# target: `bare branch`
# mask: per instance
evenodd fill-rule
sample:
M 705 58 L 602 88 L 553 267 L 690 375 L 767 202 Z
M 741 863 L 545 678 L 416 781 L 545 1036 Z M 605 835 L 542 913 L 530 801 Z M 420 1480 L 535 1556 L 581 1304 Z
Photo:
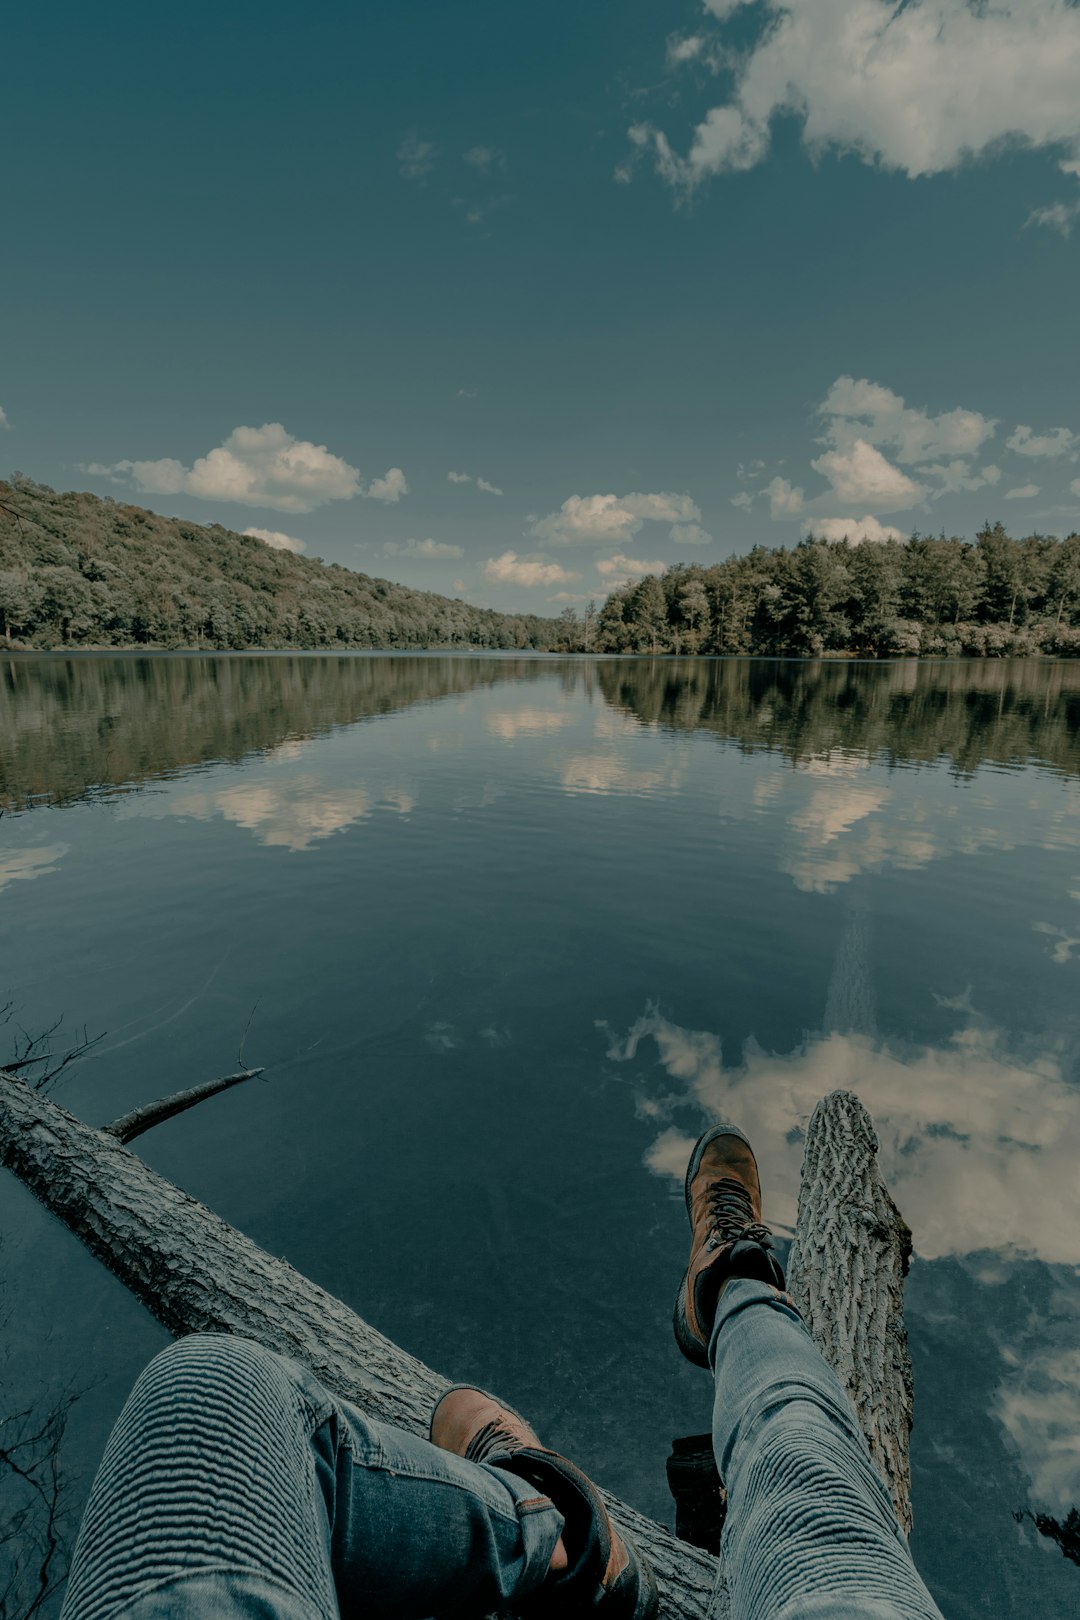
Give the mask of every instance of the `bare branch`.
M 181 1113 L 214 1095 L 263 1073 L 264 1067 L 255 1067 L 197 1085 L 156 1100 L 117 1118 L 99 1129 L 126 1145 L 154 1126 Z
M 237 1056 L 237 1063 L 242 1069 L 243 1065 L 243 1051 L 247 1036 L 253 1019 L 261 1000 L 261 994 L 256 1000 L 249 1015 L 243 1031 L 239 1045 Z

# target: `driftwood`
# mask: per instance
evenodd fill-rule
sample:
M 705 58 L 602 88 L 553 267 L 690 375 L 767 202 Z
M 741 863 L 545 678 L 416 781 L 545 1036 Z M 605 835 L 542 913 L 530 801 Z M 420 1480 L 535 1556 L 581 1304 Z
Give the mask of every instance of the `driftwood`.
M 808 1127 L 795 1236 L 788 1264 L 788 1286 L 816 1344 L 847 1388 L 877 1467 L 889 1489 L 902 1528 L 911 1533 L 909 1441 L 913 1406 L 912 1371 L 903 1311 L 904 1282 L 911 1254 L 911 1233 L 886 1188 L 877 1161 L 878 1142 L 868 1113 L 851 1093 L 837 1091 L 818 1104 Z
M 154 1172 L 112 1135 L 92 1128 L 0 1071 L 0 1159 L 176 1335 L 203 1331 L 241 1334 L 309 1364 L 326 1386 L 370 1413 L 421 1434 L 447 1380 L 404 1351 L 282 1260 L 272 1257 L 193 1198 Z M 895 1275 L 891 1257 L 902 1249 L 898 1234 L 907 1232 L 886 1196 L 873 1160 L 876 1144 L 869 1118 L 853 1096 L 838 1091 L 820 1104 L 811 1123 L 800 1215 L 808 1236 L 796 1243 L 801 1292 L 827 1355 L 839 1354 L 843 1375 L 871 1417 L 875 1456 L 893 1459 L 892 1489 L 905 1492 L 911 1380 L 902 1381 L 907 1399 L 893 1403 L 891 1383 L 869 1394 L 884 1362 L 877 1349 L 892 1319 L 893 1297 L 884 1309 L 865 1293 Z M 665 1619 L 723 1620 L 729 1608 L 722 1572 L 716 1593 L 717 1561 L 609 1495 L 611 1515 L 638 1543 L 656 1570 Z M 863 1313 L 878 1327 L 862 1332 Z M 864 1207 L 876 1211 L 873 1220 L 858 1217 Z M 901 1334 L 895 1341 L 901 1358 L 907 1353 Z M 840 1248 L 844 1233 L 850 1234 L 852 1248 Z M 834 1203 L 842 1214 L 835 1221 L 829 1212 Z M 909 1522 L 906 1493 L 901 1504 Z
M 100 1129 L 125 1145 L 160 1123 L 223 1091 L 263 1073 L 263 1067 L 247 1069 L 173 1093 L 116 1118 Z

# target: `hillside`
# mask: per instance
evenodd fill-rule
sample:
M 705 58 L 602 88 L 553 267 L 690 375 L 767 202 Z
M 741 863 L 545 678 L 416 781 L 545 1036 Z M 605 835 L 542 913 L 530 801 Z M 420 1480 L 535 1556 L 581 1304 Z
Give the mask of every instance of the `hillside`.
M 264 542 L 214 525 L 204 526 L 87 493 L 59 494 L 16 473 L 10 482 L 0 481 L 0 626 L 9 644 L 40 648 L 71 646 L 234 649 L 266 647 L 312 648 L 471 647 L 523 649 L 554 646 L 566 630 L 554 620 L 526 614 L 507 615 L 268 547 Z

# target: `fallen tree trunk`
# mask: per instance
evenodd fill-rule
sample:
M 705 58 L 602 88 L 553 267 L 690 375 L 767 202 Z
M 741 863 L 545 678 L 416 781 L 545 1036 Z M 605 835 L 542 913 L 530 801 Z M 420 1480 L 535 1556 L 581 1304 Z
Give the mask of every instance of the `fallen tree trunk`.
M 911 1532 L 909 1441 L 913 1404 L 912 1372 L 903 1311 L 904 1283 L 911 1253 L 911 1234 L 885 1186 L 877 1161 L 878 1141 L 869 1115 L 853 1094 L 837 1091 L 819 1103 L 808 1126 L 795 1235 L 788 1264 L 788 1286 L 818 1348 L 845 1385 L 906 1534 Z
M 328 1388 L 365 1410 L 414 1432 L 425 1433 L 432 1405 L 448 1381 L 403 1350 L 281 1259 L 275 1258 L 157 1173 L 108 1133 L 95 1130 L 0 1070 L 0 1159 L 173 1333 L 224 1332 L 247 1336 L 309 1365 Z M 612 1516 L 640 1545 L 656 1571 L 664 1617 L 724 1620 L 729 1608 L 723 1579 L 714 1595 L 718 1561 L 609 1495 Z M 803 1182 L 808 1232 L 827 1234 L 833 1229 L 820 1202 L 832 1196 L 822 1177 L 835 1166 L 842 1179 L 841 1203 L 847 1207 L 849 1183 L 863 1194 L 877 1170 L 850 1161 L 877 1148 L 868 1118 L 851 1094 L 833 1093 L 815 1112 L 806 1158 L 820 1134 L 832 1145 L 851 1140 L 851 1154 L 813 1150 L 814 1175 Z M 801 1286 L 810 1291 L 811 1315 L 821 1309 L 878 1317 L 877 1303 L 860 1295 L 884 1275 L 877 1251 L 893 1239 L 882 1225 L 856 1221 L 849 1223 L 855 1247 L 844 1254 L 836 1244 L 813 1245 L 814 1263 L 801 1259 Z M 874 1405 L 875 1422 L 890 1434 L 888 1455 L 905 1458 L 910 1405 L 891 1410 L 887 1390 Z M 858 1332 L 837 1338 L 858 1357 L 864 1341 Z M 834 1262 L 843 1268 L 834 1278 L 823 1269 Z

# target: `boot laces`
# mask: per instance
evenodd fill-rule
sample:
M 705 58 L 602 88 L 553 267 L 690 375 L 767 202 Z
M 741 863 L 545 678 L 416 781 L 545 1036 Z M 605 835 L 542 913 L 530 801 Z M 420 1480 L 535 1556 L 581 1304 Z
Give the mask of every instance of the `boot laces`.
M 710 1236 L 707 1243 L 707 1248 L 716 1248 L 743 1240 L 758 1243 L 765 1247 L 771 1247 L 771 1234 L 769 1228 L 754 1219 L 754 1211 L 749 1192 L 737 1177 L 724 1176 L 709 1184 L 707 1195 Z
M 465 1454 L 467 1460 L 482 1464 L 490 1455 L 510 1455 L 522 1448 L 523 1441 L 503 1420 L 496 1418 L 481 1427 L 469 1442 Z

